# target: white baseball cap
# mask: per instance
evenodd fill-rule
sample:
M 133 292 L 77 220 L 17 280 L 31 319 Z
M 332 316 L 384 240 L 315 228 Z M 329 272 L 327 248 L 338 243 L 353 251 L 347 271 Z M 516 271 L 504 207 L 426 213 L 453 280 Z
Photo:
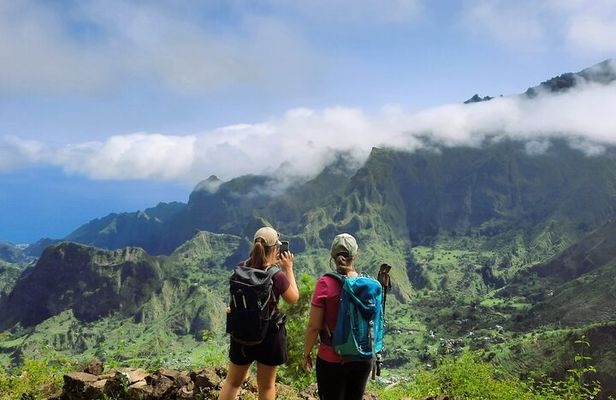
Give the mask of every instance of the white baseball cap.
M 256 231 L 253 241 L 256 243 L 257 239 L 262 239 L 264 243 L 268 247 L 282 244 L 279 240 L 280 234 L 274 229 L 270 227 L 262 227 Z

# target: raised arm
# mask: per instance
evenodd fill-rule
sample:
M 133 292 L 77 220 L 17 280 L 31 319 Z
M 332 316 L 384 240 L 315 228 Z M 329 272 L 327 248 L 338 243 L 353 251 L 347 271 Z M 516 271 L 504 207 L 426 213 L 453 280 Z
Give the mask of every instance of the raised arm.
M 290 304 L 296 303 L 299 299 L 299 293 L 297 285 L 294 274 L 293 265 L 294 255 L 289 251 L 284 251 L 280 256 L 281 269 L 285 274 L 290 284 L 289 288 L 281 295 L 284 301 Z

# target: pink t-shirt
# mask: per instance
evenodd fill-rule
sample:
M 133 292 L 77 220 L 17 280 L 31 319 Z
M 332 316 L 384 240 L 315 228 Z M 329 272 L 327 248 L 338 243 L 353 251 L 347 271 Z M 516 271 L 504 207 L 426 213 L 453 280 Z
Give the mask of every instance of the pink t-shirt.
M 341 289 L 341 283 L 336 279 L 329 276 L 323 276 L 317 281 L 311 302 L 312 305 L 324 309 L 324 316 L 325 324 L 331 333 L 334 331 L 338 312 L 339 301 Z M 329 362 L 337 363 L 341 362 L 341 357 L 336 353 L 332 347 L 321 342 L 317 355 L 322 359 Z

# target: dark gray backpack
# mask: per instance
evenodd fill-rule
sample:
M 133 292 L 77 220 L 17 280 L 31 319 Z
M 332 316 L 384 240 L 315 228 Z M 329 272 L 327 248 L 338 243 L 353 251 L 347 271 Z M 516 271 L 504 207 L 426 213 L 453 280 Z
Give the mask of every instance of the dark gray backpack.
M 255 345 L 261 343 L 266 336 L 270 322 L 274 316 L 275 310 L 270 304 L 273 297 L 273 276 L 281 270 L 276 265 L 265 270 L 239 265 L 235 269 L 230 279 L 230 310 L 227 314 L 227 325 L 226 330 L 236 342 L 246 345 Z

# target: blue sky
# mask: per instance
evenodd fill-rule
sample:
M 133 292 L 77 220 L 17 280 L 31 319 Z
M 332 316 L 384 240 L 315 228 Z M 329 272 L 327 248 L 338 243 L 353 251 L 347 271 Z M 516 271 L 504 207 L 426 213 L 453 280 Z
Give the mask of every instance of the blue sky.
M 0 0 L 0 241 L 31 242 L 42 237 L 62 237 L 86 221 L 112 212 L 135 211 L 166 201 L 186 201 L 194 184 L 214 173 L 226 180 L 245 173 L 275 173 L 284 162 L 287 183 L 316 174 L 336 150 L 353 150 L 359 164 L 373 145 L 392 143 L 411 150 L 416 143 L 405 132 L 434 132 L 446 143 L 468 143 L 487 126 L 496 126 L 526 137 L 564 129 L 595 142 L 610 141 L 616 131 L 601 106 L 615 91 L 592 88 L 576 97 L 567 97 L 526 106 L 505 101 L 469 111 L 457 105 L 474 94 L 511 96 L 562 72 L 578 71 L 616 55 L 616 1 L 544 0 L 429 1 L 425 0 L 289 0 L 131 1 L 107 0 L 62 1 Z M 582 100 L 587 104 L 563 127 L 554 106 L 570 107 Z M 445 127 L 441 120 L 460 122 Z M 507 119 L 513 108 L 516 120 Z

